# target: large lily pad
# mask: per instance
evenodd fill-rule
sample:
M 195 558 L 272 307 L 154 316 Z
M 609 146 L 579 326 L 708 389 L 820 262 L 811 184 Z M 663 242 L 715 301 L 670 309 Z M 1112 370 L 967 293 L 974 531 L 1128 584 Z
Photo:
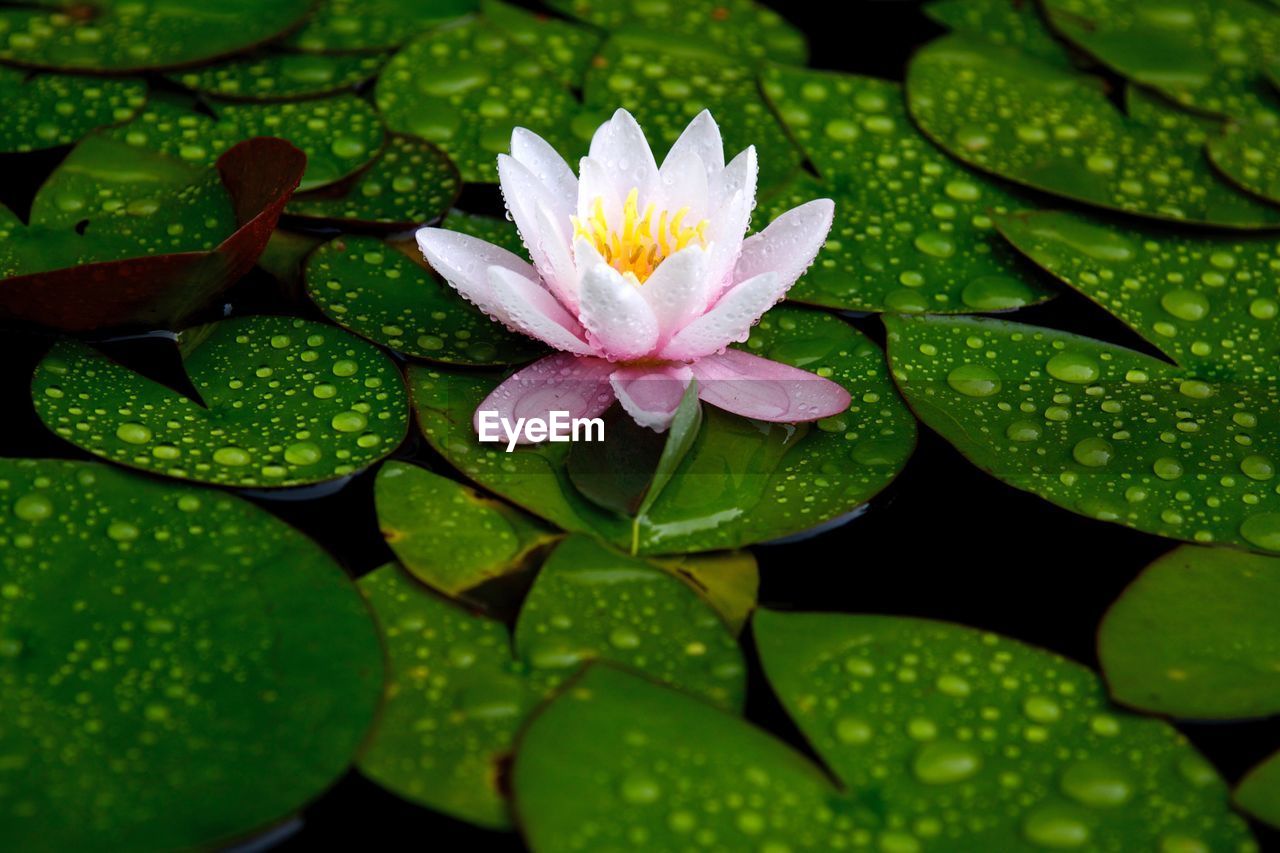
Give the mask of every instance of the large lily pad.
M 824 179 L 820 182 L 803 175 L 790 183 L 786 190 L 767 199 L 756 215 L 765 221 L 809 199 L 826 196 L 836 199 L 836 222 L 815 264 L 787 295 L 792 300 L 848 310 L 946 313 L 1013 309 L 1049 298 L 1052 293 L 1027 276 L 1028 269 L 997 233 L 990 215 L 1022 207 L 1020 199 L 998 184 L 963 169 L 921 136 L 908 119 L 900 85 L 861 76 L 772 66 L 764 72 L 764 89 L 792 134 Z
M 804 36 L 775 11 L 753 0 L 622 0 L 615 2 L 596 0 L 549 0 L 548 5 L 560 11 L 577 17 L 598 27 L 618 33 L 656 37 L 672 45 L 699 47 L 740 60 L 755 61 L 767 59 L 803 65 L 808 53 Z
M 375 76 L 387 59 L 387 54 L 319 55 L 268 50 L 170 75 L 174 81 L 190 89 L 228 100 L 259 101 L 277 101 L 316 97 L 354 89 Z
M 420 32 L 449 19 L 475 11 L 479 0 L 335 0 L 321 0 L 316 11 L 301 28 L 285 40 L 288 46 L 302 51 L 323 53 L 359 51 L 380 51 L 395 48 Z
M 1271 202 L 1280 203 L 1280 165 L 1276 162 L 1280 153 L 1280 128 L 1255 125 L 1232 125 L 1210 140 L 1207 148 L 1208 154 L 1214 165 L 1229 179 L 1244 189 Z
M 517 814 L 530 846 L 537 852 L 619 848 L 640 842 L 655 850 L 703 845 L 732 850 L 826 850 L 862 847 L 889 851 L 1091 849 L 1256 850 L 1243 821 L 1229 811 L 1226 787 L 1211 768 L 1168 724 L 1119 712 L 1109 705 L 1097 677 L 1077 664 L 1007 639 L 957 626 L 899 617 L 757 612 L 753 629 L 767 677 L 804 735 L 838 780 L 838 789 L 815 764 L 752 726 L 684 695 L 598 663 L 534 718 L 522 737 L 512 773 Z
M 1209 113 L 1253 121 L 1276 122 L 1280 117 L 1280 102 L 1272 92 L 1264 74 L 1265 61 L 1280 47 L 1280 19 L 1273 10 L 1250 0 L 1182 0 L 1168 4 L 1122 0 L 1043 0 L 1044 13 L 1056 31 L 1076 46 L 1123 76 L 1158 90 L 1186 106 Z
M 1275 827 L 1280 827 L 1280 754 L 1272 756 L 1256 767 L 1240 782 L 1235 791 L 1235 802 L 1241 810 Z
M 194 103 L 176 96 L 152 96 L 146 107 L 132 122 L 108 132 L 115 138 L 135 147 L 155 150 L 196 165 L 211 163 L 218 155 L 240 141 L 258 136 L 272 136 L 287 139 L 307 154 L 307 166 L 299 190 L 308 190 L 334 183 L 361 169 L 377 156 L 384 143 L 384 128 L 374 108 L 352 94 L 276 104 L 209 102 L 214 117 L 196 109 Z
M 217 169 L 193 166 L 155 152 L 138 150 L 96 134 L 86 138 L 57 168 L 35 196 L 29 227 L 0 206 L 0 310 L 0 316 L 73 332 L 126 325 L 152 328 L 180 323 L 248 271 L 262 252 L 284 206 L 304 170 L 303 153 L 280 139 L 256 139 L 238 144 L 217 159 Z
M 1089 204 L 1157 219 L 1243 228 L 1273 227 L 1280 223 L 1280 211 L 1253 200 L 1217 178 L 1198 147 L 1187 143 L 1178 132 L 1150 127 L 1126 118 L 1110 101 L 1098 80 L 967 35 L 952 35 L 931 43 L 916 54 L 908 70 L 907 87 L 910 113 L 929 137 L 963 162 L 1021 184 Z
M 387 702 L 360 767 L 364 774 L 403 797 L 479 825 L 506 829 L 510 824 L 501 784 L 501 764 L 512 750 L 517 732 L 533 709 L 585 661 L 598 658 L 618 662 L 687 690 L 720 707 L 736 710 L 742 702 L 745 670 L 734 636 L 686 584 L 646 562 L 617 554 L 583 537 L 570 537 L 549 556 L 525 602 L 512 637 L 501 622 L 470 614 L 424 590 L 395 565 L 386 566 L 359 581 L 379 618 L 392 666 Z
M 528 260 L 529 256 L 518 230 L 512 220 L 468 213 L 455 209 L 450 212 L 440 227 L 469 235 L 504 248 Z
M 750 352 L 810 370 L 837 381 L 855 393 L 850 411 L 814 424 L 782 425 L 751 421 L 708 407 L 696 440 L 657 501 L 638 520 L 607 511 L 577 492 L 565 469 L 566 442 L 526 446 L 507 454 L 504 446 L 480 444 L 472 426 L 473 410 L 501 379 L 500 375 L 412 366 L 409 374 L 420 427 L 430 443 L 472 480 L 566 530 L 591 532 L 624 548 L 655 554 L 734 548 L 799 532 L 847 515 L 885 487 L 901 469 L 915 444 L 914 423 L 889 384 L 880 350 L 849 325 L 830 315 L 785 306 L 769 311 L 743 347 Z
M 466 365 L 498 365 L 524 362 L 546 351 L 542 343 L 503 328 L 429 272 L 421 262 L 390 244 L 371 237 L 342 236 L 320 247 L 307 259 L 305 276 L 308 295 L 325 314 L 345 328 L 406 355 L 447 363 Z M 418 255 L 419 251 L 415 245 L 406 250 Z
M 135 476 L 104 465 L 62 461 L 0 459 L 0 588 L 0 700 L 6 710 L 0 729 L 0 847 L 7 849 L 211 849 L 286 818 L 327 787 L 349 764 L 375 714 L 384 668 L 371 614 L 336 564 L 314 543 L 253 505 L 229 495 Z
M 1274 662 L 1280 657 L 1280 629 L 1274 615 L 1280 599 L 1280 559 L 1228 550 L 1183 546 L 1149 565 L 1109 610 L 1099 630 L 1098 647 L 1100 662 L 1114 698 L 1132 707 L 1182 718 L 1224 719 L 1266 716 L 1280 712 L 1280 675 Z
M 586 71 L 602 40 L 601 36 L 592 29 L 575 25 L 564 20 L 541 13 L 535 13 L 498 0 L 480 0 L 481 11 L 486 19 L 523 48 L 530 51 L 540 60 L 547 70 L 567 85 L 580 88 Z
M 198 0 L 38 0 L 30 3 L 10 4 L 0 10 L 0 61 L 32 67 L 118 73 L 196 64 L 239 52 L 282 34 L 302 21 L 311 9 L 313 0 L 273 0 L 268 5 L 252 0 L 219 0 L 215 3 Z
M 199 402 L 135 372 L 82 343 L 66 340 L 56 344 L 35 370 L 31 394 L 38 415 L 55 434 L 89 452 L 116 463 L 182 479 L 245 487 L 279 487 L 321 482 L 350 474 L 393 452 L 408 430 L 404 385 L 394 363 L 376 347 L 330 326 L 287 317 L 237 317 L 184 331 L 178 337 L 179 354 Z
M 452 597 L 479 584 L 519 569 L 533 550 L 554 540 L 558 535 L 524 513 L 500 501 L 486 497 L 461 484 L 411 464 L 391 461 L 381 467 L 374 486 L 379 528 L 403 567 L 426 584 Z
M 440 218 L 450 209 L 461 189 L 461 181 L 456 169 L 446 155 L 436 146 L 415 137 L 392 134 L 376 159 L 363 170 L 343 181 L 318 190 L 296 196 L 285 211 L 290 216 L 317 222 L 321 224 L 391 231 L 406 230 Z
M 1012 47 L 1046 61 L 1070 64 L 1070 58 L 1064 47 L 1051 33 L 1042 18 L 1037 3 L 1026 0 L 933 0 L 922 9 L 928 17 L 951 30 L 983 38 L 1001 46 Z
M 464 180 L 471 182 L 497 182 L 496 155 L 509 149 L 512 128 L 519 125 L 538 133 L 566 156 L 584 146 L 569 127 L 580 107 L 570 88 L 546 69 L 535 55 L 485 18 L 470 17 L 428 32 L 405 46 L 387 65 L 376 86 L 376 103 L 390 129 L 416 135 L 439 145 L 456 164 Z
M 124 79 L 119 80 L 56 74 L 32 74 L 21 69 L 0 66 L 0 101 L 6 105 L 0 117 L 0 152 L 25 152 L 73 143 L 96 128 L 129 120 L 145 104 L 147 91 L 145 84 L 139 81 Z

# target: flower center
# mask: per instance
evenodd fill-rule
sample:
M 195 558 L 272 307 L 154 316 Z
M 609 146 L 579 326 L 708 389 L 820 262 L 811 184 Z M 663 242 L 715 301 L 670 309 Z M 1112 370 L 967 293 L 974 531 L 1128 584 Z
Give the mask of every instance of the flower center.
M 607 263 L 636 285 L 643 283 L 667 257 L 681 250 L 696 240 L 699 245 L 706 247 L 706 230 L 710 222 L 705 219 L 692 226 L 683 224 L 689 208 L 684 207 L 671 214 L 665 209 L 658 212 L 655 221 L 655 206 L 650 202 L 641 214 L 638 208 L 638 189 L 633 188 L 628 194 L 623 208 L 621 228 L 611 227 L 606 217 L 602 197 L 595 197 L 591 213 L 585 221 L 573 215 L 574 238 L 582 237 L 590 241 Z

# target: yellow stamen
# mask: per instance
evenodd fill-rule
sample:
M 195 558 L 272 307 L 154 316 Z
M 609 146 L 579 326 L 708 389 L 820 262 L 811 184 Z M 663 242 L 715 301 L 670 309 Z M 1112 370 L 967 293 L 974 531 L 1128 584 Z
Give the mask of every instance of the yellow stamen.
M 598 197 L 593 201 L 586 223 L 576 216 L 571 217 L 575 239 L 582 238 L 591 243 L 609 265 L 615 268 L 634 284 L 642 284 L 667 257 L 695 242 L 703 247 L 707 245 L 708 220 L 703 220 L 691 227 L 682 224 L 690 209 L 684 207 L 671 216 L 667 210 L 658 211 L 656 229 L 653 223 L 655 205 L 648 203 L 641 214 L 638 189 L 633 188 L 628 194 L 622 207 L 620 228 L 611 228 L 604 210 L 603 197 Z

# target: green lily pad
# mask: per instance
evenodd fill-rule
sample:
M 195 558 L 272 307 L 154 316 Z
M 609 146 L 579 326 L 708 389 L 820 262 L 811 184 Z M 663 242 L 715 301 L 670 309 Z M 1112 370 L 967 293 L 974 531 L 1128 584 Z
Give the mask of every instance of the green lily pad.
M 0 60 L 29 67 L 118 73 L 198 64 L 240 52 L 270 40 L 298 25 L 311 10 L 312 0 L 275 0 L 267 5 L 253 0 L 220 0 L 216 4 L 196 0 L 41 0 L 0 8 Z
M 1280 153 L 1280 129 L 1255 125 L 1230 125 L 1219 135 L 1210 140 L 1207 149 L 1210 160 L 1227 178 L 1245 190 L 1274 203 L 1280 203 L 1280 168 L 1275 159 Z
M 80 342 L 65 340 L 57 343 L 35 370 L 31 393 L 38 416 L 53 433 L 89 452 L 119 464 L 177 478 L 240 487 L 280 487 L 322 482 L 354 473 L 392 452 L 408 430 L 404 386 L 394 363 L 375 347 L 329 326 L 288 317 L 239 317 L 183 331 L 177 341 L 183 364 L 200 402 L 136 373 Z
M 316 97 L 354 89 L 376 76 L 387 58 L 387 54 L 320 55 L 274 51 L 269 50 L 169 75 L 172 80 L 190 89 L 227 100 L 248 101 L 277 101 Z
M 302 153 L 281 139 L 256 139 L 238 144 L 219 158 L 215 168 L 194 166 L 152 151 L 140 151 L 97 133 L 85 138 L 51 174 L 34 199 L 28 227 L 0 205 L 0 317 L 70 331 L 126 326 L 153 328 L 180 323 L 249 270 L 261 252 L 306 164 Z
M 1170 4 L 1134 2 L 1130 0 L 1043 0 L 1042 6 L 1051 25 L 1064 38 L 1117 73 L 1162 92 L 1179 103 L 1207 113 L 1275 124 L 1280 118 L 1280 105 L 1264 76 L 1265 60 L 1280 47 L 1280 17 L 1260 4 L 1246 0 L 1183 0 Z
M 1280 675 L 1274 662 L 1280 658 L 1280 629 L 1274 617 L 1276 601 L 1280 601 L 1280 559 L 1228 550 L 1182 546 L 1149 565 L 1107 612 L 1097 635 L 1099 658 L 1114 699 L 1137 709 L 1183 718 L 1230 719 L 1265 716 L 1280 712 Z
M 1191 145 L 1202 146 L 1213 136 L 1220 132 L 1224 122 L 1216 118 L 1191 112 L 1179 107 L 1157 92 L 1138 85 L 1130 84 L 1125 86 L 1124 95 L 1125 112 L 1133 120 L 1143 124 L 1177 133 L 1182 140 Z
M 1222 381 L 1113 345 L 1052 330 L 1010 323 L 969 319 L 885 317 L 894 376 L 915 414 L 979 467 L 1016 488 L 1029 491 L 1071 511 L 1174 539 L 1231 544 L 1259 550 L 1280 550 L 1280 499 L 1273 482 L 1272 459 L 1280 459 L 1280 390 L 1274 382 Z
M 299 30 L 287 38 L 285 43 L 288 47 L 306 52 L 333 53 L 388 50 L 397 47 L 422 31 L 447 20 L 473 12 L 478 8 L 478 0 L 335 0 L 321 0 L 315 12 Z
M 440 218 L 449 210 L 461 190 L 461 181 L 456 169 L 446 155 L 436 146 L 415 137 L 391 134 L 379 155 L 368 167 L 343 181 L 324 188 L 295 196 L 286 210 L 287 215 L 340 227 L 357 227 L 391 231 L 406 230 Z
M 522 512 L 502 502 L 482 496 L 474 490 L 415 465 L 390 460 L 379 470 L 375 485 L 375 498 L 380 530 L 403 567 L 426 584 L 452 597 L 485 581 L 520 569 L 533 550 L 555 539 L 557 535 Z
M 370 743 L 358 766 L 365 775 L 402 797 L 485 827 L 509 828 L 510 822 L 500 783 L 500 765 L 513 749 L 516 734 L 530 713 L 585 661 L 598 658 L 620 663 L 687 690 L 720 707 L 736 710 L 742 703 L 745 669 L 734 636 L 686 584 L 646 562 L 617 554 L 584 537 L 571 537 L 556 548 L 543 566 L 523 606 L 512 637 L 501 622 L 470 614 L 422 589 L 394 565 L 384 566 L 359 582 L 379 618 L 392 669 L 387 700 Z
M 856 392 L 850 411 L 814 424 L 782 425 L 751 421 L 707 406 L 697 438 L 658 499 L 638 521 L 600 508 L 576 491 L 564 468 L 569 443 L 523 446 L 508 454 L 503 446 L 480 444 L 471 423 L 474 409 L 502 378 L 499 374 L 453 371 L 431 367 L 411 367 L 409 375 L 420 427 L 431 445 L 470 479 L 566 530 L 593 533 L 619 546 L 649 555 L 733 548 L 797 533 L 845 516 L 884 488 L 903 467 L 915 443 L 914 421 L 894 393 L 879 349 L 849 325 L 828 314 L 781 306 L 770 311 L 753 330 L 745 351 L 820 373 Z
M 925 15 L 948 29 L 985 39 L 998 45 L 1015 48 L 1043 60 L 1069 65 L 1070 57 L 1063 44 L 1054 37 L 1043 20 L 1036 3 L 1025 0 L 934 0 L 923 8 Z
M 757 603 L 759 586 L 759 573 L 757 561 L 748 549 L 700 554 L 685 554 L 659 558 L 652 560 L 696 589 L 706 602 L 717 611 L 735 634 L 739 634 Z
M 1234 794 L 1236 805 L 1244 812 L 1275 827 L 1280 827 L 1280 753 L 1271 757 L 1253 769 L 1238 785 Z
M 672 45 L 700 47 L 720 55 L 748 61 L 771 60 L 799 64 L 806 62 L 808 50 L 803 34 L 772 9 L 753 0 L 622 0 L 548 0 L 548 6 L 609 31 L 656 37 Z
M 512 220 L 473 214 L 454 209 L 450 212 L 440 227 L 472 236 L 508 250 L 528 261 L 529 256 L 517 229 Z
M 1009 310 L 1051 298 L 1051 292 L 1028 277 L 1025 264 L 997 233 L 990 214 L 1022 207 L 1021 199 L 1001 187 L 958 166 L 919 134 L 908 117 L 899 84 L 852 75 L 772 66 L 763 73 L 764 89 L 790 131 L 824 180 L 798 177 L 781 193 L 766 199 L 756 216 L 765 222 L 803 202 L 823 196 L 836 199 L 836 219 L 830 235 L 814 265 L 787 294 L 791 300 L 847 310 L 944 313 Z
M 1168 724 L 1114 710 L 1092 672 L 1057 656 L 973 629 L 909 618 L 757 611 L 753 628 L 766 674 L 793 720 L 842 785 L 838 789 L 817 765 L 748 723 L 684 695 L 608 666 L 594 665 L 536 716 L 522 735 L 512 772 L 516 812 L 530 847 L 537 852 L 624 848 L 641 839 L 646 848 L 674 850 L 703 844 L 729 850 L 1039 850 L 1043 848 L 1257 850 L 1242 820 L 1230 812 L 1226 788 L 1209 764 Z
M 383 676 L 382 654 L 369 611 L 337 565 L 316 544 L 253 505 L 227 494 L 157 481 L 98 464 L 63 461 L 0 459 L 0 666 L 0 700 L 7 711 L 0 732 L 1 847 L 5 849 L 213 849 L 287 818 L 344 773 L 374 717 Z
M 539 134 L 566 156 L 582 147 L 569 128 L 580 107 L 570 88 L 550 73 L 534 54 L 521 47 L 517 41 L 484 18 L 472 17 L 432 30 L 406 45 L 386 66 L 375 89 L 377 105 L 390 129 L 424 138 L 440 146 L 456 164 L 464 181 L 497 183 L 496 155 L 509 150 L 512 129 L 519 125 Z
M 421 263 L 393 246 L 373 237 L 343 236 L 323 245 L 308 257 L 305 273 L 307 293 L 320 310 L 343 327 L 406 355 L 446 363 L 469 365 L 500 365 L 522 362 L 546 352 L 541 343 L 496 324 L 446 284 L 434 277 Z M 416 245 L 405 250 L 418 253 Z
M 6 107 L 0 118 L 0 152 L 25 152 L 74 143 L 96 128 L 129 120 L 145 104 L 147 92 L 145 84 L 137 80 L 100 78 L 53 74 L 32 74 L 24 70 L 0 66 L 0 100 Z
M 779 185 L 798 169 L 803 156 L 791 141 L 761 94 L 754 68 L 718 53 L 708 52 L 706 44 L 685 47 L 660 34 L 623 34 L 613 36 L 595 59 L 587 75 L 582 98 L 588 110 L 579 126 L 583 140 L 590 140 L 590 132 L 619 107 L 629 110 L 643 127 L 654 151 L 669 149 L 696 114 L 708 108 L 716 118 L 729 157 L 753 144 L 758 152 L 759 184 L 762 189 Z
M 931 43 L 916 54 L 908 70 L 907 89 L 910 112 L 925 134 L 962 162 L 1015 182 L 1084 203 L 1158 219 L 1241 228 L 1273 227 L 1280 223 L 1280 211 L 1253 200 L 1217 178 L 1198 147 L 1187 144 L 1179 133 L 1153 128 L 1128 119 L 1114 107 L 1096 79 L 972 37 L 954 34 Z
M 567 85 L 580 88 L 586 71 L 603 38 L 595 31 L 543 14 L 530 12 L 517 6 L 495 0 L 480 0 L 481 11 L 486 19 L 519 45 L 541 59 L 546 69 Z
M 137 148 L 155 150 L 193 164 L 207 164 L 236 143 L 257 136 L 272 136 L 287 139 L 307 154 L 307 169 L 298 189 L 308 190 L 337 182 L 372 162 L 384 145 L 384 128 L 375 110 L 365 101 L 350 94 L 278 104 L 214 102 L 208 103 L 216 118 L 194 109 L 193 102 L 174 96 L 152 96 L 144 110 L 131 122 L 108 132 L 115 138 Z

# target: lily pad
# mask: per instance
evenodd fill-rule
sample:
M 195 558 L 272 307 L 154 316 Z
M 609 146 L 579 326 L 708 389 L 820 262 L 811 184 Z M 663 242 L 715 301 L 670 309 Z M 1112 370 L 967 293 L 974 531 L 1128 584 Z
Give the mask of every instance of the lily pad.
M 549 72 L 534 54 L 523 49 L 516 40 L 484 18 L 472 17 L 434 29 L 406 45 L 387 65 L 376 86 L 376 102 L 389 129 L 422 137 L 440 146 L 456 164 L 465 182 L 497 182 L 496 155 L 509 150 L 511 131 L 517 124 L 539 134 L 566 156 L 585 146 L 571 133 L 570 124 L 580 107 L 570 88 Z
M 281 487 L 328 481 L 356 472 L 392 452 L 408 430 L 404 386 L 394 363 L 377 348 L 330 326 L 287 317 L 238 317 L 184 331 L 178 336 L 178 350 L 199 402 L 135 372 L 80 342 L 59 341 L 37 367 L 32 382 L 32 397 L 38 415 L 53 433 L 89 452 L 119 464 L 177 478 L 240 487 Z
M 0 735 L 1 846 L 5 849 L 213 849 L 282 820 L 316 796 L 345 771 L 374 717 L 383 676 L 382 653 L 369 611 L 337 565 L 314 543 L 265 512 L 231 495 L 153 480 L 94 463 L 0 459 L 0 571 L 0 699 L 7 711 Z
M 1256 850 L 1242 819 L 1230 812 L 1226 788 L 1208 763 L 1168 724 L 1119 712 L 1109 705 L 1096 675 L 1065 659 L 974 629 L 910 618 L 757 611 L 753 629 L 767 677 L 804 736 L 840 782 L 838 789 L 818 766 L 759 729 L 685 695 L 605 665 L 595 664 L 534 718 L 522 736 L 512 772 L 516 812 L 530 846 L 536 852 L 623 848 L 641 837 L 651 849 L 681 849 L 703 843 L 723 849 L 1035 850 L 1047 848 Z
M 726 151 L 732 155 L 752 144 L 757 148 L 761 189 L 777 186 L 794 173 L 803 156 L 789 138 L 760 92 L 755 69 L 729 57 L 709 51 L 707 45 L 684 47 L 661 34 L 626 34 L 612 36 L 593 62 L 584 84 L 583 99 L 591 117 L 583 129 L 589 131 L 619 107 L 629 110 L 642 125 L 655 151 L 667 150 L 699 112 L 709 108 L 719 125 Z
M 757 602 L 759 586 L 759 573 L 757 561 L 748 549 L 703 554 L 687 554 L 653 559 L 653 561 L 695 588 L 708 604 L 718 612 L 735 634 L 740 633 Z
M 508 250 L 527 260 L 529 256 L 513 220 L 473 214 L 455 209 L 450 212 L 440 227 L 472 236 Z
M 0 101 L 6 105 L 0 117 L 0 152 L 25 152 L 74 143 L 96 128 L 129 120 L 146 102 L 147 86 L 139 80 L 120 80 L 57 74 L 35 74 L 19 69 L 0 66 Z
M 379 471 L 374 488 L 380 530 L 403 567 L 426 584 L 454 598 L 463 591 L 491 579 L 518 570 L 535 549 L 554 540 L 557 534 L 508 504 L 482 496 L 474 490 L 415 465 L 390 460 Z
M 406 355 L 446 363 L 466 365 L 499 365 L 523 362 L 545 352 L 543 344 L 503 328 L 429 272 L 422 263 L 383 241 L 371 237 L 342 236 L 320 247 L 307 259 L 305 275 L 308 295 L 325 314 L 345 328 Z M 416 245 L 406 250 L 418 253 Z
M 767 199 L 756 214 L 764 222 L 807 200 L 824 196 L 836 199 L 836 219 L 829 237 L 815 264 L 787 294 L 791 300 L 847 310 L 939 313 L 1010 310 L 1048 299 L 1053 294 L 1029 276 L 1027 266 L 996 232 L 991 215 L 1024 206 L 1019 198 L 1000 186 L 960 167 L 916 131 L 905 111 L 901 85 L 872 78 L 774 66 L 763 73 L 764 90 L 823 180 L 798 177 L 782 192 Z
M 127 326 L 152 328 L 180 323 L 249 270 L 262 251 L 306 163 L 302 153 L 281 139 L 255 139 L 235 145 L 217 160 L 217 168 L 193 166 L 155 152 L 136 150 L 96 133 L 83 140 L 56 169 L 35 197 L 28 227 L 0 205 L 0 289 L 0 317 L 71 331 Z
M 317 97 L 354 89 L 376 76 L 388 57 L 385 53 L 370 54 L 324 55 L 294 53 L 269 50 L 170 75 L 172 80 L 190 89 L 228 100 L 251 101 L 278 101 Z
M 440 23 L 476 11 L 479 0 L 334 0 L 321 0 L 315 12 L 298 31 L 287 38 L 285 44 L 291 48 L 307 52 L 330 53 L 388 50 L 397 47 L 422 31 Z
M 1227 178 L 1242 188 L 1273 203 L 1280 203 L 1280 164 L 1275 160 L 1280 154 L 1280 129 L 1255 125 L 1230 125 L 1219 135 L 1210 140 L 1207 149 L 1210 160 Z
M 290 216 L 330 225 L 394 231 L 406 230 L 440 218 L 450 209 L 461 189 L 461 181 L 456 169 L 446 155 L 436 146 L 415 137 L 391 134 L 379 155 L 368 167 L 343 181 L 293 198 L 285 212 Z
M 1258 203 L 1217 178 L 1198 147 L 1186 143 L 1179 133 L 1147 126 L 1128 119 L 1111 104 L 1099 80 L 969 36 L 952 35 L 930 43 L 915 55 L 908 70 L 907 89 L 910 112 L 925 134 L 962 162 L 1015 182 L 1084 203 L 1156 219 L 1239 228 L 1273 227 L 1280 223 L 1280 210 Z
M 471 424 L 474 409 L 501 379 L 501 375 L 412 366 L 409 374 L 420 427 L 431 445 L 470 479 L 568 531 L 592 532 L 620 547 L 651 555 L 733 548 L 797 533 L 846 515 L 884 488 L 901 471 L 915 444 L 914 422 L 893 391 L 879 349 L 849 325 L 828 314 L 781 306 L 767 313 L 743 348 L 752 353 L 817 372 L 856 391 L 850 411 L 814 424 L 782 425 L 751 421 L 708 406 L 697 438 L 659 498 L 639 521 L 603 510 L 576 491 L 565 470 L 567 443 L 548 443 L 505 452 L 505 446 L 481 444 Z
M 143 111 L 132 122 L 109 131 L 112 136 L 135 147 L 154 150 L 196 165 L 210 163 L 222 152 L 239 142 L 257 136 L 272 136 L 287 139 L 307 154 L 307 166 L 299 190 L 308 190 L 334 183 L 370 164 L 382 149 L 385 133 L 376 111 L 365 101 L 349 94 L 340 96 L 277 104 L 209 102 L 214 117 L 195 109 L 193 102 L 174 96 L 153 96 Z
M 616 3 L 605 0 L 549 0 L 548 6 L 615 33 L 655 37 L 673 45 L 701 47 L 719 55 L 750 61 L 770 60 L 798 64 L 806 62 L 808 50 L 804 35 L 772 9 L 753 0 L 622 0 Z
M 392 668 L 387 700 L 372 739 L 358 766 L 365 775 L 402 797 L 485 827 L 509 828 L 510 821 L 500 782 L 500 766 L 512 750 L 516 734 L 530 713 L 584 662 L 598 657 L 634 667 L 650 676 L 679 686 L 720 707 L 736 710 L 742 703 L 745 669 L 734 636 L 686 584 L 646 562 L 617 554 L 584 537 L 570 537 L 551 553 L 528 596 L 512 636 L 501 622 L 470 614 L 424 590 L 395 565 L 385 566 L 359 581 L 380 621 Z
M 481 10 L 485 18 L 513 41 L 539 58 L 547 70 L 567 85 L 580 88 L 586 71 L 602 40 L 601 36 L 594 31 L 545 14 L 530 12 L 517 6 L 495 0 L 480 0 Z
M 1243 811 L 1275 827 L 1280 827 L 1280 753 L 1271 757 L 1253 769 L 1237 786 L 1234 796 L 1237 806 Z
M 1043 60 L 1069 65 L 1070 57 L 1063 44 L 1055 38 L 1046 25 L 1036 3 L 1029 0 L 935 0 L 926 5 L 923 10 L 926 16 L 948 29 L 985 39 L 998 45 L 1015 48 Z
M 1266 716 L 1280 712 L 1280 676 L 1274 662 L 1280 658 L 1280 629 L 1275 618 L 1276 603 L 1280 601 L 1280 559 L 1228 550 L 1182 546 L 1149 565 L 1110 608 L 1098 632 L 1099 658 L 1114 699 L 1137 709 L 1183 718 L 1230 719 Z
M 31 67 L 115 73 L 171 68 L 201 63 L 240 52 L 277 37 L 300 23 L 312 9 L 312 0 L 273 0 L 268 5 L 252 0 L 219 0 L 215 4 L 198 0 L 39 0 L 31 3 L 8 5 L 0 11 L 0 61 Z
M 1249 0 L 1181 0 L 1172 4 L 1143 3 L 1130 0 L 1043 0 L 1042 6 L 1050 24 L 1064 38 L 1112 70 L 1136 82 L 1157 89 L 1179 103 L 1207 113 L 1275 124 L 1280 118 L 1280 105 L 1264 75 L 1265 60 L 1280 47 L 1280 19 L 1274 11 Z

